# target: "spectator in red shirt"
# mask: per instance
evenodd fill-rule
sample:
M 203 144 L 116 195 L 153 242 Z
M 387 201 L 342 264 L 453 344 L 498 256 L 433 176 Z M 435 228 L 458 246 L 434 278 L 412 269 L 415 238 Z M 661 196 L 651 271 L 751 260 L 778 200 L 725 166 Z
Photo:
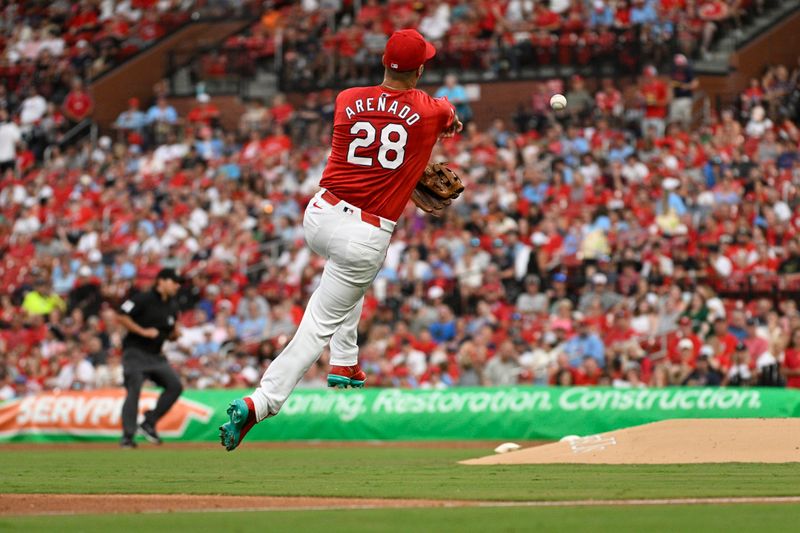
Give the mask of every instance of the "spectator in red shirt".
M 561 26 L 561 17 L 556 13 L 547 8 L 544 2 L 538 2 L 535 9 L 534 16 L 534 24 L 537 29 L 542 30 L 547 30 L 551 31 L 558 30 Z
M 740 96 L 741 108 L 742 117 L 749 117 L 751 109 L 763 103 L 764 99 L 764 92 L 761 87 L 758 78 L 751 78 L 749 86 Z
M 703 26 L 703 34 L 701 48 L 701 52 L 704 56 L 707 55 L 709 47 L 720 22 L 729 17 L 731 12 L 726 3 L 722 0 L 707 0 L 704 2 L 697 2 L 700 4 L 697 8 L 697 14 Z
M 98 19 L 97 14 L 91 4 L 88 3 L 80 7 L 80 10 L 77 15 L 70 19 L 67 25 L 69 32 L 75 35 L 81 35 L 84 33 L 92 31 L 98 27 Z
M 665 121 L 668 111 L 670 91 L 668 85 L 661 79 L 657 77 L 657 70 L 652 66 L 647 66 L 644 70 L 644 75 L 641 86 L 640 91 L 644 106 L 644 115 L 641 127 L 643 136 L 648 136 L 653 129 L 655 138 L 659 138 L 663 137 L 665 130 Z
M 213 50 L 210 55 L 203 58 L 202 63 L 202 72 L 205 77 L 214 78 L 222 78 L 226 76 L 228 69 L 228 55 L 220 54 L 218 50 Z
M 269 111 L 274 121 L 279 125 L 283 125 L 290 121 L 294 114 L 294 108 L 286 99 L 285 95 L 278 93 L 273 97 L 272 106 Z
M 120 43 L 129 37 L 130 31 L 129 24 L 122 15 L 116 15 L 106 20 L 103 26 L 103 32 L 98 35 L 98 39 L 110 39 L 116 43 Z
M 757 361 L 760 356 L 769 350 L 769 341 L 758 334 L 756 326 L 757 322 L 755 318 L 751 317 L 746 320 L 746 330 L 747 336 L 743 342 L 744 342 L 748 349 L 751 361 Z
M 356 22 L 366 25 L 379 20 L 383 17 L 384 7 L 379 4 L 378 0 L 368 0 L 361 8 L 357 15 Z
M 586 356 L 583 360 L 581 367 L 573 374 L 574 378 L 574 384 L 578 386 L 584 386 L 597 385 L 603 372 L 595 359 L 590 356 Z
M 791 334 L 789 343 L 784 353 L 784 359 L 782 367 L 782 373 L 786 381 L 786 386 L 793 388 L 800 388 L 800 328 L 796 328 Z
M 614 81 L 608 77 L 602 80 L 602 90 L 597 93 L 595 97 L 595 104 L 600 113 L 606 116 L 617 118 L 621 116 L 624 109 L 621 92 L 614 87 Z
M 356 73 L 356 67 L 355 58 L 357 53 L 363 42 L 363 36 L 361 31 L 356 25 L 343 29 L 337 37 L 338 45 L 337 49 L 339 66 L 339 70 L 338 75 L 339 79 L 349 79 L 355 77 Z
M 157 14 L 151 12 L 147 12 L 137 27 L 136 33 L 143 45 L 149 44 L 161 38 L 165 34 L 163 27 L 159 24 Z
M 72 89 L 68 94 L 63 103 L 63 111 L 66 117 L 76 124 L 89 117 L 93 111 L 94 103 L 89 93 L 85 90 L 83 82 L 79 79 L 75 79 L 72 84 Z
M 739 342 L 733 334 L 728 331 L 728 325 L 725 318 L 719 318 L 715 319 L 713 334 L 717 339 L 721 348 L 716 354 L 716 358 L 720 371 L 727 371 L 731 364 L 733 355 Z
M 210 96 L 206 93 L 202 93 L 197 96 L 198 104 L 190 111 L 187 118 L 193 126 L 202 125 L 216 127 L 218 124 L 220 112 L 216 105 L 211 101 Z
M 630 318 L 628 312 L 624 310 L 618 310 L 614 316 L 614 321 L 613 325 L 605 336 L 605 345 L 612 349 L 617 344 L 625 344 L 632 339 L 634 339 L 637 335 L 636 331 L 630 326 Z
M 694 333 L 692 319 L 688 316 L 684 316 L 679 319 L 678 323 L 679 329 L 674 333 L 669 336 L 667 348 L 670 360 L 674 363 L 678 363 L 682 357 L 680 343 L 687 339 L 691 343 L 693 356 L 697 356 L 702 346 L 702 340 Z

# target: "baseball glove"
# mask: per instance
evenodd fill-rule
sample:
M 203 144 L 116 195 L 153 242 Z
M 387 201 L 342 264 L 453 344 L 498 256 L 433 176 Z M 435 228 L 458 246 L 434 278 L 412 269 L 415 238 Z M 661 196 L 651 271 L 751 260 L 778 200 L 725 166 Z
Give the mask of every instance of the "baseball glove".
M 444 208 L 450 205 L 453 199 L 457 198 L 464 189 L 464 185 L 458 175 L 444 163 L 433 163 L 426 167 L 412 194 L 412 200 L 419 209 L 438 217 L 442 215 Z

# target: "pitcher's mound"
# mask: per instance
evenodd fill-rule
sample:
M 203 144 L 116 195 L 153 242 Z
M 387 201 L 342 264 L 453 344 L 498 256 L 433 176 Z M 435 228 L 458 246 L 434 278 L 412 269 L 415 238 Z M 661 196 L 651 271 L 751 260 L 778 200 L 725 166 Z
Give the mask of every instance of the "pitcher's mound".
M 670 464 L 739 462 L 766 463 L 800 462 L 800 419 L 683 419 L 663 421 L 581 438 L 460 462 L 469 465 L 499 465 L 573 463 L 602 464 Z

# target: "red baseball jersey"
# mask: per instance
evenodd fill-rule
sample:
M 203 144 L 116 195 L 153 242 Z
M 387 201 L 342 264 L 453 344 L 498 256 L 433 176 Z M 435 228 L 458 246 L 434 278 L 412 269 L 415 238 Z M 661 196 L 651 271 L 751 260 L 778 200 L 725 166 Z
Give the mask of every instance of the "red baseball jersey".
M 380 86 L 350 88 L 340 93 L 336 100 L 331 154 L 320 184 L 341 199 L 367 212 L 395 221 L 399 218 L 429 160 L 434 145 L 443 131 L 450 126 L 455 115 L 453 106 L 444 98 L 436 99 L 418 89 L 394 90 Z

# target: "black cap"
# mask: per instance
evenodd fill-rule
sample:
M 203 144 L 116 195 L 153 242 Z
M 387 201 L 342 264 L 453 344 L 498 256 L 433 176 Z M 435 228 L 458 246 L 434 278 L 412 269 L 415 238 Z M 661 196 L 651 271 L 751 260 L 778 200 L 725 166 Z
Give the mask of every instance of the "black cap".
M 156 280 L 163 279 L 169 279 L 174 281 L 178 283 L 183 283 L 183 278 L 179 275 L 175 269 L 171 268 L 164 268 L 160 270 L 156 277 Z

